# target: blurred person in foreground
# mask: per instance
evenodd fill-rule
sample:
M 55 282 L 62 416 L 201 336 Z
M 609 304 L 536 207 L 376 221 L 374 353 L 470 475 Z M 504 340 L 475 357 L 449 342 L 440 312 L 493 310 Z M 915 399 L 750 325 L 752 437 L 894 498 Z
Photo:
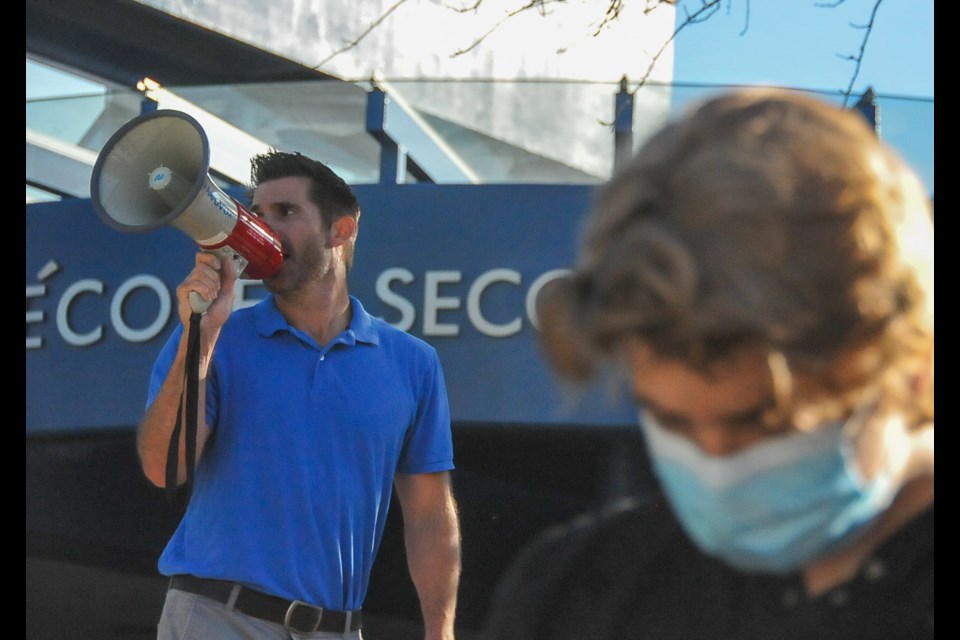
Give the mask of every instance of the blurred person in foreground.
M 269 294 L 254 306 L 233 310 L 237 273 L 232 261 L 201 250 L 196 256 L 194 268 L 177 289 L 180 321 L 158 357 L 150 383 L 147 411 L 138 431 L 138 447 L 145 475 L 159 487 L 175 482 L 192 490 L 185 514 L 159 559 L 159 571 L 171 578 L 158 630 L 160 640 L 197 640 L 362 638 L 362 605 L 394 493 L 401 507 L 407 563 L 419 599 L 425 640 L 452 640 L 460 566 L 459 522 L 449 474 L 454 465 L 449 406 L 441 366 L 434 347 L 368 314 L 347 288 L 361 211 L 352 189 L 326 165 L 298 153 L 271 151 L 251 158 L 251 210 L 279 236 L 284 257 L 278 272 L 262 280 Z M 188 297 L 193 291 L 212 303 L 199 321 L 199 380 L 195 483 L 185 470 L 186 450 L 178 426 L 192 314 Z M 181 443 L 178 464 L 168 467 L 168 452 L 174 432 Z
M 660 640 L 933 638 L 934 603 L 934 416 L 933 227 L 930 199 L 914 173 L 875 135 L 862 116 L 800 94 L 773 89 L 751 89 L 714 96 L 652 136 L 633 161 L 601 190 L 583 231 L 578 259 L 570 275 L 542 292 L 539 303 L 541 345 L 552 368 L 569 379 L 586 382 L 603 370 L 625 378 L 638 406 L 642 437 L 658 485 L 655 495 L 626 500 L 542 535 L 524 550 L 497 592 L 487 632 L 493 640 L 640 639 Z

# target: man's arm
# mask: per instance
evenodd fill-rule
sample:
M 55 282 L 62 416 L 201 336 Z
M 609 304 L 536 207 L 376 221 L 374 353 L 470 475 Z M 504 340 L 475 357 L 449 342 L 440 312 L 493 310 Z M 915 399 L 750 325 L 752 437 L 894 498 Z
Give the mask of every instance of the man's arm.
M 200 341 L 196 452 L 195 457 L 198 462 L 211 431 L 205 420 L 205 382 L 214 347 L 220 331 L 230 314 L 234 296 L 234 287 L 237 276 L 230 260 L 223 260 L 224 268 L 218 256 L 207 252 L 198 252 L 195 268 L 177 288 L 178 313 L 184 328 L 174 361 L 159 392 L 150 405 L 138 429 L 137 446 L 144 474 L 156 487 L 166 486 L 166 467 L 170 440 L 176 424 L 177 414 L 183 399 L 184 376 L 190 317 L 193 313 L 189 301 L 189 292 L 198 292 L 205 300 L 214 300 L 200 321 Z M 182 484 L 186 479 L 185 434 L 181 432 L 177 484 Z
M 176 424 L 178 410 L 183 400 L 184 374 L 186 355 L 187 332 L 184 331 L 172 366 L 158 394 L 149 407 L 139 426 L 137 437 L 137 446 L 142 468 L 149 481 L 161 488 L 166 486 L 166 468 L 170 441 Z M 205 420 L 206 368 L 202 364 L 198 389 L 197 425 L 195 457 L 198 462 L 210 433 L 210 429 Z M 186 462 L 185 429 L 180 435 L 177 485 L 186 481 Z
M 425 640 L 453 640 L 458 587 L 461 568 L 459 522 L 456 503 L 452 491 L 449 472 L 422 474 L 396 474 L 395 485 L 403 516 L 403 526 L 408 567 L 419 598 L 425 631 Z

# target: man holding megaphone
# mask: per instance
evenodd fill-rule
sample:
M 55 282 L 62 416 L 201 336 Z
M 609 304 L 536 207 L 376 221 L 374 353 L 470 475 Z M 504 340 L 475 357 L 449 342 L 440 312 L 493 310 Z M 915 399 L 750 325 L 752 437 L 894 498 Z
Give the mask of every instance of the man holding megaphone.
M 201 243 L 193 269 L 176 289 L 180 321 L 158 357 L 150 380 L 146 414 L 138 430 L 138 448 L 145 474 L 156 486 L 186 485 L 189 499 L 182 519 L 159 559 L 159 572 L 172 578 L 159 624 L 159 638 L 361 638 L 361 609 L 394 490 L 402 510 L 408 567 L 420 600 L 425 639 L 452 640 L 460 565 L 459 521 L 449 475 L 453 462 L 449 407 L 440 361 L 432 346 L 368 314 L 347 288 L 361 208 L 350 187 L 326 165 L 297 153 L 272 151 L 252 158 L 251 221 L 277 236 L 283 262 L 262 279 L 269 295 L 252 307 L 233 310 L 235 283 L 244 268 L 227 252 Z M 204 197 L 191 192 L 188 216 L 201 218 L 230 213 L 196 203 Z M 205 160 L 196 170 L 174 165 L 174 174 L 198 171 L 207 183 Z M 189 403 L 191 365 L 196 397 Z M 178 428 L 192 419 L 195 431 Z

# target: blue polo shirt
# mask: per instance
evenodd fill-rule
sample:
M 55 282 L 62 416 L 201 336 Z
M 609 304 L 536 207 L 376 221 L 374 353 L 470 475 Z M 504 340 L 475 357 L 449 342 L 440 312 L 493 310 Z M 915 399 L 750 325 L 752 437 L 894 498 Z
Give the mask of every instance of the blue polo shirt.
M 327 345 L 318 345 L 310 336 L 290 326 L 278 310 L 271 295 L 254 306 L 234 311 L 222 330 L 207 381 L 206 415 L 213 432 L 196 471 L 193 493 L 188 509 L 159 559 L 158 568 L 164 576 L 181 573 L 235 581 L 276 596 L 301 600 L 332 609 L 347 610 L 361 608 L 390 507 L 394 473 L 415 474 L 449 470 L 454 467 L 448 400 L 440 362 L 433 346 L 368 314 L 357 299 L 351 296 L 353 316 L 349 327 Z M 183 328 L 179 324 L 160 353 L 150 380 L 148 404 L 153 401 L 172 363 Z

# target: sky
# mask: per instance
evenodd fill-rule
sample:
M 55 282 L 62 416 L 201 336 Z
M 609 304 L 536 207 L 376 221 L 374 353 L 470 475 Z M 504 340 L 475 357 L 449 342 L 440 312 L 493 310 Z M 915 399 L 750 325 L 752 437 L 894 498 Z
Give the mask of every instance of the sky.
M 722 0 L 716 13 L 700 23 L 695 23 L 681 29 L 676 42 L 674 81 L 681 82 L 719 84 L 778 84 L 798 88 L 846 92 L 857 66 L 847 58 L 858 55 L 866 31 L 858 26 L 868 24 L 875 6 L 876 12 L 853 90 L 858 95 L 871 86 L 877 94 L 930 98 L 934 97 L 934 0 L 842 0 L 838 5 L 836 0 Z M 701 0 L 683 0 L 677 3 L 678 25 L 701 5 Z
M 934 190 L 934 31 L 933 0 L 831 0 L 723 0 L 721 10 L 705 21 L 681 28 L 676 42 L 674 83 L 735 85 L 768 84 L 843 94 L 849 90 L 851 98 L 844 103 L 851 107 L 869 86 L 878 95 L 909 99 L 879 99 L 880 136 L 904 156 L 933 194 Z M 848 58 L 859 55 L 865 33 L 859 26 L 868 24 L 875 7 L 876 11 L 859 68 Z M 684 23 L 685 9 L 694 12 L 702 0 L 681 0 L 678 4 L 677 25 Z

